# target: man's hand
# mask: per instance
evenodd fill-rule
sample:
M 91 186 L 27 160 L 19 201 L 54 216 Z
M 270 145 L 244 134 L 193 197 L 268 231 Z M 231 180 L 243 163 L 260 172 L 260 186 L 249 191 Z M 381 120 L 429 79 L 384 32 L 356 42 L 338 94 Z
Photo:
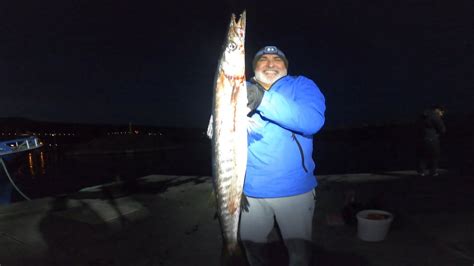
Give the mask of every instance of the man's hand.
M 257 109 L 261 102 L 264 95 L 264 89 L 259 85 L 251 83 L 247 83 L 247 97 L 248 101 L 247 106 L 250 110 L 249 114 L 250 113 L 253 112 Z

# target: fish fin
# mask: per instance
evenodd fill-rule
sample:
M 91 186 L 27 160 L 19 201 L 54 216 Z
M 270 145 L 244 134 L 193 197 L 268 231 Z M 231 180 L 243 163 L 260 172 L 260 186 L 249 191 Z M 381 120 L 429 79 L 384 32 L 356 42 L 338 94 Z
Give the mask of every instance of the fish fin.
M 258 128 L 258 123 L 252 119 L 250 118 L 252 117 L 248 117 L 247 120 L 248 120 L 247 123 L 247 132 L 250 133 L 254 131 Z
M 212 139 L 213 135 L 213 115 L 211 115 L 210 118 L 207 130 L 207 136 L 210 138 L 208 139 Z
M 214 190 L 212 190 L 209 195 L 208 202 L 208 206 L 212 208 L 217 208 L 217 202 L 216 195 Z M 215 220 L 219 218 L 217 209 L 214 213 L 213 218 Z
M 208 206 L 211 207 L 216 207 L 217 205 L 216 199 L 216 195 L 214 190 L 212 190 L 209 195 L 208 202 Z
M 249 203 L 249 202 L 246 196 L 242 193 L 241 198 L 241 210 L 246 211 L 248 211 Z
M 239 243 L 235 243 L 237 244 L 229 246 L 224 245 L 222 249 L 221 260 L 221 265 L 226 266 L 245 266 L 249 264 L 247 264 L 245 256 Z

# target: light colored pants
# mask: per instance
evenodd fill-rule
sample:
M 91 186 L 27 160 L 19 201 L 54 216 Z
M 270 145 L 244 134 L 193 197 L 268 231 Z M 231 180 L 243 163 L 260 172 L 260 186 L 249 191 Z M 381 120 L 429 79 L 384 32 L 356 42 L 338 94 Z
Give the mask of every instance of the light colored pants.
M 248 206 L 242 210 L 240 224 L 240 236 L 246 252 L 250 265 L 266 265 L 265 251 L 265 245 L 268 241 L 268 237 L 273 230 L 275 221 L 277 222 L 279 228 L 289 256 L 289 265 L 296 265 L 300 266 L 309 265 L 311 256 L 312 228 L 312 222 L 314 213 L 315 199 L 315 193 L 312 189 L 310 192 L 290 197 L 272 198 L 257 198 L 247 197 Z

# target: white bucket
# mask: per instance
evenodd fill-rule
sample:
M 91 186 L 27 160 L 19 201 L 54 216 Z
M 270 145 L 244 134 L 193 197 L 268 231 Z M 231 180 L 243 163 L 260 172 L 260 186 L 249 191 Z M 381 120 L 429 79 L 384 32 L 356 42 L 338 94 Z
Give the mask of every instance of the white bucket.
M 356 217 L 358 222 L 358 237 L 365 241 L 380 241 L 384 240 L 387 234 L 394 216 L 388 212 L 380 210 L 364 210 L 357 213 Z

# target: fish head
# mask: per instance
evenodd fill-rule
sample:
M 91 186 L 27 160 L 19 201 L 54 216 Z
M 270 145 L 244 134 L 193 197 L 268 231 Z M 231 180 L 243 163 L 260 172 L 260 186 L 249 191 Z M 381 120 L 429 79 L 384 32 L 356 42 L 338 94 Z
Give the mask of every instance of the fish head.
M 245 65 L 245 51 L 244 47 L 245 41 L 246 18 L 246 14 L 245 10 L 237 21 L 235 14 L 232 14 L 230 22 L 224 49 L 222 61 L 220 61 L 227 65 L 224 67 L 226 74 L 231 75 L 241 74 L 242 69 L 244 69 Z

